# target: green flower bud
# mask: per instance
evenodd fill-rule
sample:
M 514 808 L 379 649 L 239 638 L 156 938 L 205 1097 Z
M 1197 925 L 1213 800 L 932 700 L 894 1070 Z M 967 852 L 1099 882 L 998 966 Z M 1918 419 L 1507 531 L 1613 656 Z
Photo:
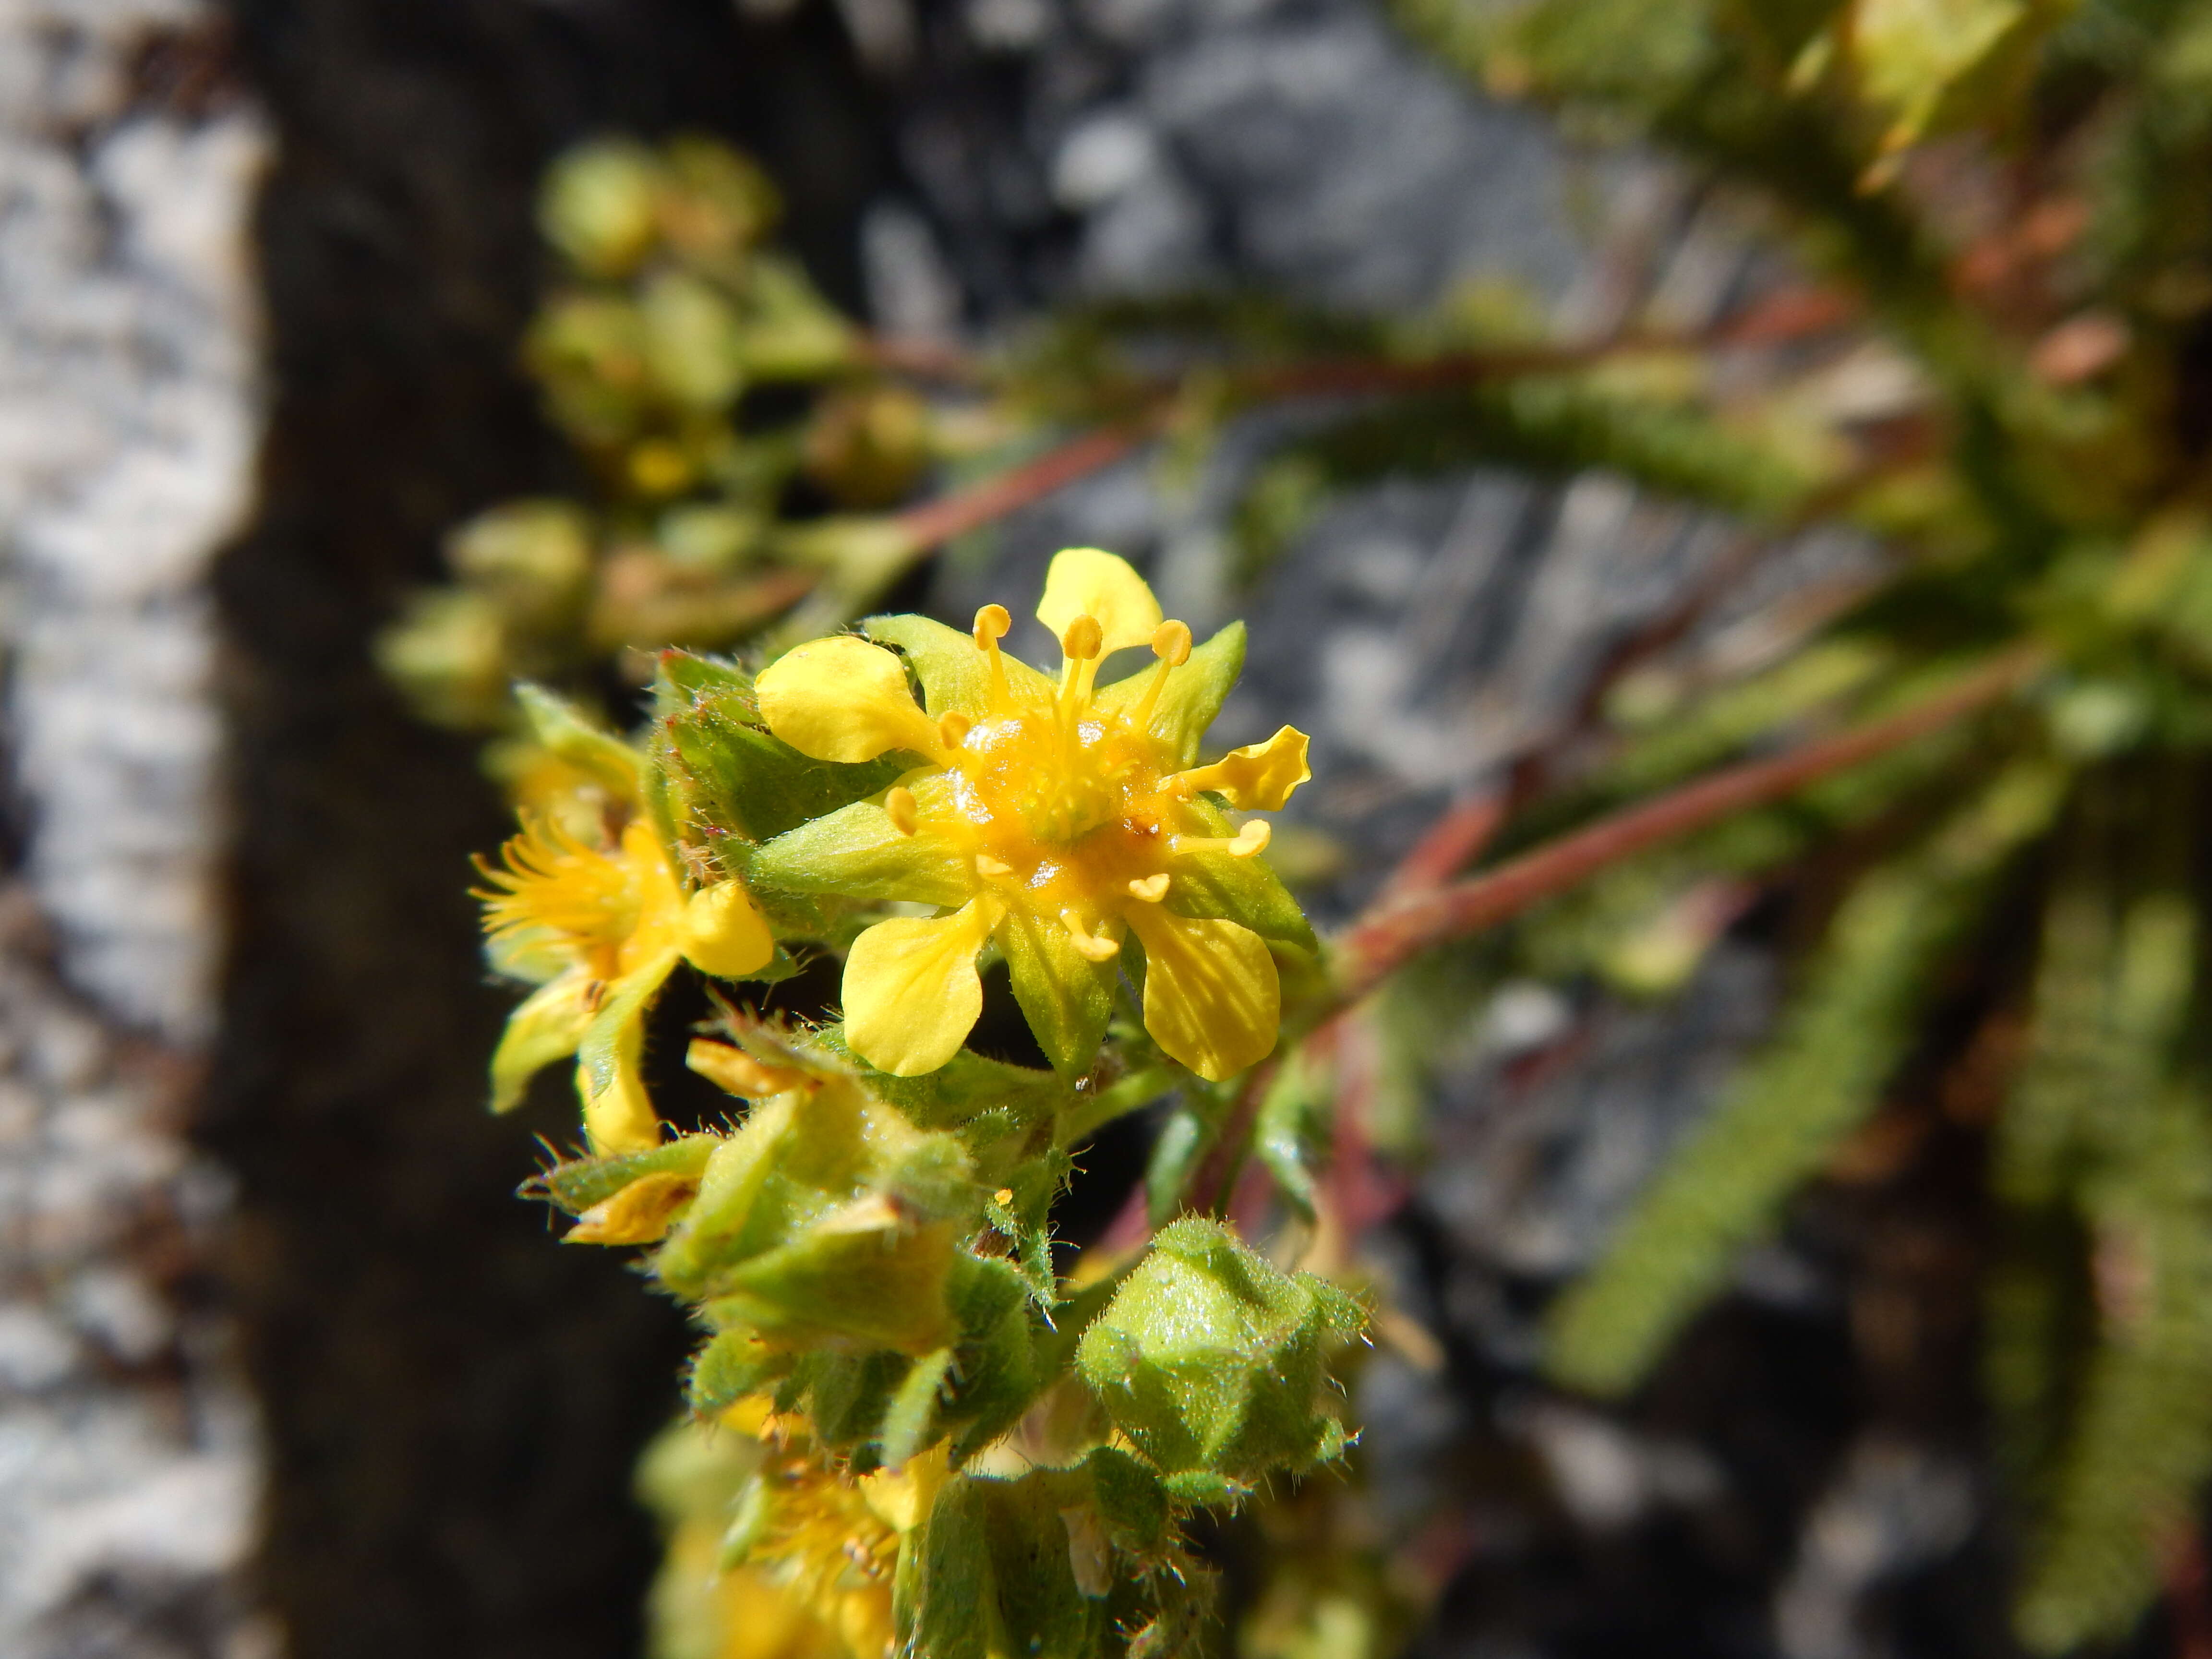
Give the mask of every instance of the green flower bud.
M 660 166 L 650 149 L 630 140 L 588 143 L 570 150 L 556 160 L 545 178 L 538 210 L 542 233 L 581 271 L 595 276 L 617 277 L 628 274 L 650 251 L 657 234 L 656 199 L 659 188 Z
M 1352 1296 L 1311 1274 L 1284 1275 L 1218 1223 L 1193 1216 L 1173 1223 L 1158 1235 L 1151 1251 L 1085 1332 L 1077 1352 L 1080 1372 L 1114 1422 L 1152 1462 L 1172 1475 L 1194 1471 L 1230 1482 L 1251 1481 L 1272 1471 L 1295 1471 L 1339 1455 L 1346 1441 L 1341 1425 L 1320 1405 L 1328 1350 L 1363 1328 L 1364 1314 Z M 1188 1495 L 1210 1502 L 1232 1495 L 1209 1482 Z

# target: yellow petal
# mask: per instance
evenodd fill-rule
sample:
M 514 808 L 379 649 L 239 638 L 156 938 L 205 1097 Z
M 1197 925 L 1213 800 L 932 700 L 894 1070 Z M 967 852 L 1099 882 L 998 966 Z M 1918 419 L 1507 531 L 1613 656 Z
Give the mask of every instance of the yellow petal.
M 984 897 L 972 901 L 951 916 L 932 920 L 902 917 L 879 923 L 859 936 L 848 957 L 842 981 L 847 1042 L 854 1053 L 878 1069 L 898 1076 L 917 1076 L 939 1069 L 957 1054 L 981 1012 L 982 992 L 974 959 L 998 920 L 1001 907 L 996 900 Z
M 1059 640 L 1079 616 L 1091 616 L 1102 629 L 1101 654 L 1150 643 L 1164 619 L 1160 607 L 1149 586 L 1124 559 L 1100 549 L 1082 548 L 1062 550 L 1052 562 L 1036 616 Z
M 684 907 L 683 955 L 702 971 L 723 978 L 742 978 L 765 967 L 774 956 L 775 946 L 767 925 L 740 881 L 728 878 L 694 892 Z
M 1261 937 L 1249 929 L 1224 920 L 1182 918 L 1157 905 L 1137 905 L 1125 914 L 1146 949 L 1146 965 L 1143 1012 L 1146 1029 L 1166 1053 L 1209 1081 L 1223 1081 L 1263 1059 L 1275 1044 L 1279 1019 L 1279 984 L 1274 963 Z
M 600 1155 L 646 1151 L 661 1143 L 660 1126 L 641 1076 L 645 1019 L 652 1001 L 678 958 L 670 950 L 606 985 L 600 1006 L 579 1048 L 578 1091 L 583 1101 L 585 1126 L 592 1151 Z
M 1220 793 L 1239 811 L 1280 811 L 1296 788 L 1311 777 L 1308 759 L 1308 736 L 1285 725 L 1263 744 L 1249 745 L 1232 751 L 1215 763 L 1180 775 L 1179 781 L 1190 789 Z
M 562 1242 L 611 1245 L 639 1244 L 656 1242 L 665 1235 L 678 1212 L 696 1197 L 700 1184 L 696 1175 L 660 1170 L 634 1180 L 608 1199 L 586 1211 Z
M 491 1111 L 502 1114 L 520 1104 L 532 1078 L 546 1065 L 574 1053 L 592 1018 L 591 994 L 594 980 L 587 971 L 575 969 L 541 987 L 511 1012 L 491 1065 Z
M 584 1101 L 584 1123 L 591 1148 L 596 1155 L 607 1156 L 648 1151 L 661 1144 L 660 1126 L 638 1071 L 635 1053 L 618 1054 L 617 1062 L 605 1086 L 594 1094 L 588 1068 L 580 1066 L 576 1086 Z
M 763 671 L 755 684 L 762 717 L 775 735 L 811 758 L 838 763 L 865 763 L 892 750 L 911 749 L 935 757 L 942 749 L 936 727 L 914 701 L 902 661 L 891 653 L 853 635 L 838 635 L 799 646 Z

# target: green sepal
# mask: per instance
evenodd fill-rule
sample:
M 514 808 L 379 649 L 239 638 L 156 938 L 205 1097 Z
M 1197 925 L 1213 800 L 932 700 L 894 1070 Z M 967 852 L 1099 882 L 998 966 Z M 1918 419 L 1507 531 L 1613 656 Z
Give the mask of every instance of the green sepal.
M 964 1459 L 1006 1432 L 1029 1407 L 1048 1376 L 1039 1364 L 1029 1287 L 1019 1273 L 1005 1262 L 963 1255 L 950 1276 L 951 1298 L 962 1334 L 957 1350 L 957 1382 L 941 1414 L 947 1426 L 957 1430 L 952 1448 L 956 1460 Z
M 604 1157 L 588 1157 L 560 1163 L 524 1185 L 522 1196 L 548 1200 L 568 1215 L 580 1215 L 615 1195 L 636 1180 L 650 1175 L 668 1173 L 700 1176 L 724 1138 L 708 1133 L 684 1135 L 644 1152 Z
M 1327 1354 L 1364 1327 L 1364 1311 L 1350 1294 L 1310 1274 L 1285 1275 L 1211 1218 L 1185 1217 L 1167 1226 L 1078 1345 L 1078 1369 L 1113 1421 L 1146 1457 L 1169 1474 L 1196 1470 L 1243 1483 L 1276 1471 L 1298 1471 L 1340 1453 L 1345 1443 L 1341 1425 L 1322 1407 Z
M 939 1405 L 955 1362 L 954 1350 L 945 1346 L 918 1358 L 893 1394 L 883 1416 L 879 1437 L 879 1454 L 885 1467 L 901 1468 L 930 1442 L 939 1419 Z
M 643 757 L 629 743 L 595 725 L 574 705 L 536 684 L 517 683 L 514 692 L 538 744 L 587 773 L 621 799 L 635 799 L 644 768 Z
M 1170 911 L 1190 918 L 1224 918 L 1247 927 L 1273 945 L 1310 955 L 1318 954 L 1319 944 L 1300 906 L 1261 856 L 1240 858 L 1220 853 L 1196 853 L 1178 858 L 1164 905 Z M 1236 827 L 1218 807 L 1201 798 L 1190 805 L 1207 825 L 1207 835 L 1232 836 Z
M 893 1108 L 868 1097 L 853 1079 L 824 1078 L 809 1097 L 787 1092 L 761 1103 L 708 1159 L 696 1200 L 653 1258 L 653 1273 L 672 1292 L 699 1304 L 716 1326 L 746 1325 L 776 1344 L 802 1346 L 839 1341 L 919 1354 L 947 1344 L 956 1331 L 946 1283 L 961 1255 L 956 1241 L 971 1226 L 981 1201 L 968 1154 L 954 1135 L 916 1129 Z
M 682 653 L 666 651 L 660 658 L 656 751 L 687 811 L 720 833 L 761 842 L 890 787 L 902 769 L 895 758 L 845 765 L 809 758 L 761 727 L 750 678 L 733 665 Z
M 878 799 L 862 799 L 846 805 L 786 830 L 756 850 L 748 866 L 751 880 L 797 892 L 832 893 L 853 898 L 913 902 L 957 908 L 974 896 L 976 882 L 967 863 L 950 844 L 927 835 L 902 836 Z M 924 778 L 914 786 L 917 798 L 930 794 L 939 779 Z
M 1115 963 L 1092 963 L 1077 951 L 1064 927 L 1040 922 L 1025 908 L 1011 908 L 994 935 L 1007 963 L 1012 988 L 1032 1033 L 1055 1071 L 1066 1077 L 1088 1072 L 1096 1060 L 1113 1012 L 1116 970 Z
M 1170 1540 L 1168 1495 L 1159 1476 L 1134 1456 L 1118 1448 L 1101 1445 L 1088 1455 L 1084 1466 L 1091 1479 L 1097 1508 L 1115 1547 L 1139 1558 L 1151 1559 L 1164 1552 Z
M 927 1522 L 912 1542 L 920 1552 L 920 1570 L 904 1587 L 909 1592 L 897 1611 L 908 1651 L 938 1659 L 983 1659 L 992 1654 L 1020 1654 L 1030 1659 L 1091 1659 L 1109 1650 L 1113 1623 L 1105 1601 L 1084 1595 L 1071 1556 L 1069 1523 L 1063 1512 L 1084 1501 L 1079 1472 L 1042 1470 L 1011 1480 L 955 1475 L 939 1489 Z
M 959 1130 L 987 1113 L 1005 1113 L 1024 1127 L 1048 1119 L 1071 1098 L 1067 1086 L 1056 1074 L 993 1060 L 963 1049 L 939 1071 L 913 1078 L 901 1078 L 874 1071 L 849 1053 L 841 1025 L 832 1025 L 813 1035 L 810 1045 L 825 1051 L 860 1074 L 869 1091 L 895 1105 L 919 1128 Z
M 685 1383 L 685 1398 L 692 1411 L 704 1416 L 717 1413 L 739 1400 L 769 1389 L 789 1374 L 797 1358 L 788 1350 L 772 1347 L 750 1330 L 740 1328 L 716 1333 L 698 1352 L 690 1364 Z
M 491 1112 L 502 1115 L 520 1104 L 531 1081 L 544 1066 L 574 1054 L 593 1018 L 585 998 L 591 981 L 582 974 L 568 972 L 541 986 L 510 1012 L 489 1066 Z
M 594 1098 L 610 1089 L 621 1071 L 635 1069 L 641 1057 L 644 1015 L 678 959 L 672 951 L 657 972 L 641 967 L 617 981 L 593 1015 L 579 1042 L 576 1056 Z
M 855 1342 L 911 1354 L 939 1346 L 953 1329 L 945 1297 L 945 1279 L 957 1254 L 952 1229 L 944 1223 L 917 1227 L 848 1231 L 821 1229 L 718 1272 L 704 1310 L 718 1325 L 748 1324 L 771 1340 L 789 1343 Z
M 1180 1508 L 1236 1509 L 1249 1494 L 1251 1488 L 1206 1468 L 1179 1471 L 1164 1477 L 1161 1485 L 1167 1501 Z
M 1202 738 L 1240 677 L 1246 653 L 1246 630 L 1242 621 L 1233 621 L 1194 650 L 1182 665 L 1171 671 L 1148 725 L 1152 734 L 1170 745 L 1179 765 L 1187 768 L 1196 764 Z M 1113 718 L 1139 700 L 1157 670 L 1146 667 L 1100 690 L 1095 705 L 1103 717 Z
M 955 711 L 981 717 L 991 705 L 991 677 L 988 653 L 977 648 L 971 636 L 926 617 L 908 613 L 870 617 L 860 624 L 861 630 L 873 641 L 896 647 L 904 655 L 924 694 L 924 706 L 932 717 Z M 1001 653 L 1009 688 L 1018 703 L 1050 702 L 1057 690 L 1053 681 L 1033 668 Z

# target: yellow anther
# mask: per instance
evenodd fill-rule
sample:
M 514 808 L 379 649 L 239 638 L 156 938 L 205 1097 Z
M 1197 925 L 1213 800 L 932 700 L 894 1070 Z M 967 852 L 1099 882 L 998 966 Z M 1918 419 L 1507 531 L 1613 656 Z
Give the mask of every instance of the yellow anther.
M 1147 903 L 1156 903 L 1163 901 L 1170 885 L 1170 876 L 1166 872 L 1160 872 L 1147 878 L 1131 880 L 1127 884 L 1127 890 L 1133 897 Z
M 1162 622 L 1152 635 L 1152 647 L 1158 661 L 1138 704 L 1125 719 L 1131 728 L 1140 732 L 1147 729 L 1170 672 L 1188 662 L 1192 652 L 1192 635 L 1187 624 L 1173 619 Z
M 901 836 L 910 836 L 916 833 L 918 823 L 917 802 L 910 790 L 896 785 L 885 793 L 884 808 L 894 828 Z
M 993 705 L 1002 709 L 1010 699 L 1005 667 L 998 642 L 1011 627 L 1011 615 L 1004 606 L 990 603 L 979 609 L 975 615 L 971 635 L 977 648 L 984 652 L 988 659 Z
M 1011 1188 L 1001 1188 L 994 1194 L 994 1201 L 1002 1206 L 1011 1206 L 1016 1195 Z
M 988 878 L 996 879 L 1012 877 L 1015 872 L 1012 866 L 988 854 L 978 854 L 975 858 L 975 866 L 979 875 Z
M 959 748 L 975 724 L 971 717 L 957 711 L 950 711 L 939 717 L 938 724 L 940 736 L 945 745 L 948 750 Z
M 1079 914 L 1072 907 L 1061 911 L 1060 920 L 1078 953 L 1093 963 L 1103 963 L 1113 959 L 1119 952 L 1118 943 L 1092 933 L 1086 928 Z
M 1070 661 L 1089 661 L 1100 655 L 1103 635 L 1102 626 L 1097 618 L 1086 614 L 1078 616 L 1069 625 L 1060 639 L 1064 654 Z

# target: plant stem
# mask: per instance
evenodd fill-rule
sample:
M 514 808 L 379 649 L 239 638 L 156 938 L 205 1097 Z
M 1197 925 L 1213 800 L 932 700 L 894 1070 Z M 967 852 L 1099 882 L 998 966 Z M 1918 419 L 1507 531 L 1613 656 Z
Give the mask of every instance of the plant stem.
M 967 488 L 896 514 L 895 522 L 911 539 L 916 554 L 1013 514 L 1122 459 L 1156 433 L 1163 416 L 1157 413 L 1092 429 L 1034 459 Z
M 2040 647 L 2025 647 L 2006 651 L 1946 690 L 1889 717 L 1776 757 L 1725 769 L 1633 806 L 1532 850 L 1488 872 L 1425 891 L 1388 895 L 1338 941 L 1336 1005 L 1355 1001 L 1420 951 L 1502 921 L 1631 856 L 1750 808 L 1765 805 L 1948 725 L 2002 698 L 2045 662 Z

